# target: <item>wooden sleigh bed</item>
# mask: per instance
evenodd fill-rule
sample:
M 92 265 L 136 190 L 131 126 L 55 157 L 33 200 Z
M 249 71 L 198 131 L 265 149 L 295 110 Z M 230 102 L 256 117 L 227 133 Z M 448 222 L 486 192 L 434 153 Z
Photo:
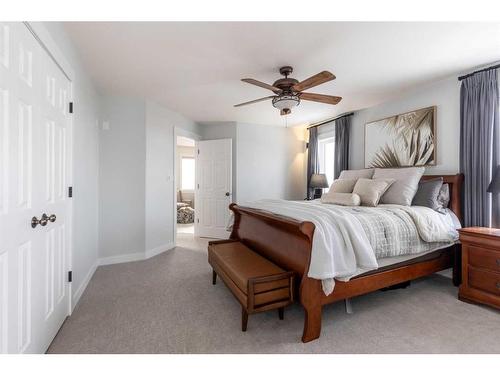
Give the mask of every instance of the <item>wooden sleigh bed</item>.
M 302 341 L 308 342 L 319 338 L 321 332 L 322 306 L 328 304 L 402 283 L 453 267 L 453 282 L 457 287 L 460 282 L 460 250 L 459 245 L 454 245 L 408 261 L 395 264 L 360 275 L 347 282 L 336 281 L 335 290 L 327 297 L 322 290 L 321 281 L 307 277 L 309 268 L 312 246 L 312 240 L 315 227 L 312 222 L 302 222 L 286 217 L 259 210 L 239 206 L 231 203 L 230 208 L 234 213 L 234 224 L 230 238 L 238 240 L 242 242 L 264 257 L 270 260 L 284 269 L 295 272 L 296 278 L 296 298 L 305 309 L 305 317 Z M 461 221 L 461 189 L 463 178 L 462 174 L 456 175 L 432 175 L 421 177 L 425 179 L 443 177 L 445 183 L 449 184 L 450 192 L 450 200 L 449 207 Z

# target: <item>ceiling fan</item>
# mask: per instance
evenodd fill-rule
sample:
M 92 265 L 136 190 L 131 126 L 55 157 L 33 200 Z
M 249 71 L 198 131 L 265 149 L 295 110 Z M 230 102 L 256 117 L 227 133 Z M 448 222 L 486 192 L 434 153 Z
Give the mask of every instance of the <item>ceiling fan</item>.
M 305 100 L 318 102 L 335 105 L 339 103 L 342 98 L 338 96 L 334 96 L 303 92 L 303 91 L 332 80 L 336 78 L 333 74 L 327 71 L 323 71 L 306 79 L 301 82 L 293 78 L 288 77 L 293 71 L 292 66 L 284 66 L 279 69 L 279 73 L 286 77 L 279 79 L 271 85 L 249 78 L 242 79 L 243 82 L 249 83 L 272 91 L 276 94 L 273 95 L 235 105 L 234 108 L 267 100 L 272 99 L 272 105 L 279 110 L 281 115 L 287 115 L 291 113 L 291 108 L 299 105 L 301 100 Z

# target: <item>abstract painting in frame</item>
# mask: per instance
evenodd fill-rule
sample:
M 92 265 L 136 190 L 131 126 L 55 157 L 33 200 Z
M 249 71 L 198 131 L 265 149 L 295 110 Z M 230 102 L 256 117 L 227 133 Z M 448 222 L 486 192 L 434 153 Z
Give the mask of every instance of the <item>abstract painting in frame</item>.
M 365 126 L 365 168 L 392 168 L 412 166 L 431 166 L 436 164 L 436 141 L 435 137 L 436 119 L 436 107 L 434 106 L 408 112 L 383 119 L 367 123 Z

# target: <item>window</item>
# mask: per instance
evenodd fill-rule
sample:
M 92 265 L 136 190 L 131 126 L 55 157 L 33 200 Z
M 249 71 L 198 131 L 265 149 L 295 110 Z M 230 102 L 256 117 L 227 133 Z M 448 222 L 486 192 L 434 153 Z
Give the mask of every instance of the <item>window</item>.
M 318 140 L 318 149 L 319 167 L 320 173 L 324 173 L 327 178 L 328 184 L 331 185 L 334 179 L 334 153 L 335 149 L 334 142 L 334 137 L 327 137 Z
M 181 190 L 194 190 L 195 186 L 195 159 L 191 157 L 181 157 Z

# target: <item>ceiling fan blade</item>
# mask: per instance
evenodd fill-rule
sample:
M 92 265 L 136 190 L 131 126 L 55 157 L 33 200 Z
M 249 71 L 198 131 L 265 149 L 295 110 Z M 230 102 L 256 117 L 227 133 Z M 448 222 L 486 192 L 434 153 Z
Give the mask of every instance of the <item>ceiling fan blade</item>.
M 291 114 L 291 109 L 285 108 L 286 109 L 282 109 L 280 112 L 281 117 L 282 116 Z
M 321 84 L 332 80 L 336 78 L 333 74 L 327 71 L 323 71 L 311 77 L 310 77 L 303 81 L 296 84 L 292 87 L 294 91 L 303 91 Z
M 262 82 L 254 79 L 249 78 L 245 78 L 241 81 L 251 84 L 264 88 L 268 89 L 278 94 L 282 92 L 282 90 L 281 89 L 276 87 Z
M 303 100 L 313 101 L 318 102 L 335 105 L 339 103 L 342 99 L 342 97 L 310 93 L 301 93 L 300 95 L 300 99 Z
M 267 97 L 266 97 L 250 101 L 242 103 L 235 105 L 234 106 L 234 107 L 238 107 L 242 106 L 259 102 L 271 99 L 275 97 L 276 96 L 269 96 Z

